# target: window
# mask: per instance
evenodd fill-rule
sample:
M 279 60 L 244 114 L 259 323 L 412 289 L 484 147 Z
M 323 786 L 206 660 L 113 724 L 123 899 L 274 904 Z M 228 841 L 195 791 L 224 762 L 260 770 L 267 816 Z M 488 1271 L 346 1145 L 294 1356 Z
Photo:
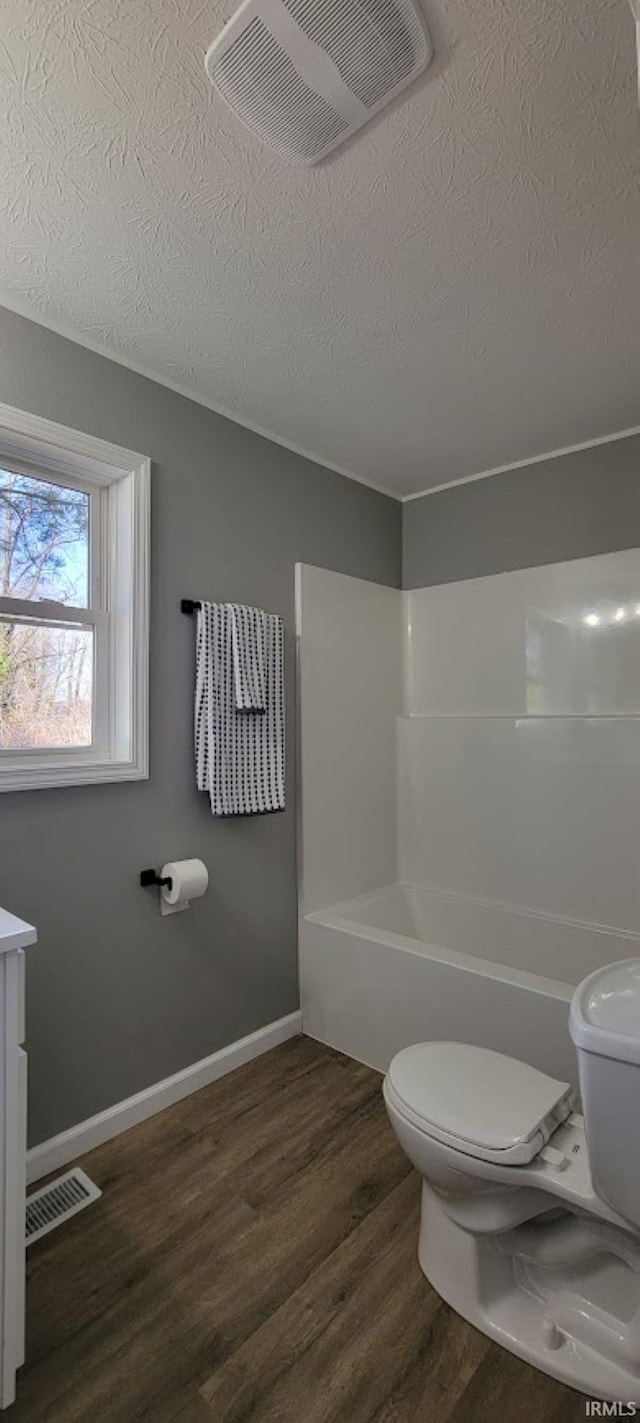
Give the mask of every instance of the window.
M 148 773 L 148 576 L 149 462 L 146 458 L 0 405 L 0 791 L 146 777 Z

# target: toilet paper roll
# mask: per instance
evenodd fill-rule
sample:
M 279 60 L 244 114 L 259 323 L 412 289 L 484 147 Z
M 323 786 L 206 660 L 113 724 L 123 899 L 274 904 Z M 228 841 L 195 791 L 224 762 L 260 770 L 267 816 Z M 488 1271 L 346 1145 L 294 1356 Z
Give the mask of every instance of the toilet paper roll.
M 189 859 L 167 863 L 162 867 L 161 878 L 171 878 L 171 889 L 164 885 L 161 892 L 164 902 L 173 909 L 186 908 L 192 899 L 200 898 L 206 892 L 208 885 L 208 872 L 204 863 L 199 859 Z

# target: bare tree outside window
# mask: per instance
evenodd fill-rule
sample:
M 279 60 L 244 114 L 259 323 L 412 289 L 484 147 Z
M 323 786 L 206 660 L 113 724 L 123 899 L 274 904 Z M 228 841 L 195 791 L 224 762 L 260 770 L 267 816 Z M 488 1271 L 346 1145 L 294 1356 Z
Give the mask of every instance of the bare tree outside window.
M 0 750 L 87 746 L 92 742 L 93 632 L 86 627 L 56 624 L 49 606 L 47 622 L 38 617 L 38 603 L 59 603 L 68 607 L 87 608 L 89 597 L 89 497 L 83 491 L 0 468 L 0 595 L 34 605 L 24 615 L 0 618 Z

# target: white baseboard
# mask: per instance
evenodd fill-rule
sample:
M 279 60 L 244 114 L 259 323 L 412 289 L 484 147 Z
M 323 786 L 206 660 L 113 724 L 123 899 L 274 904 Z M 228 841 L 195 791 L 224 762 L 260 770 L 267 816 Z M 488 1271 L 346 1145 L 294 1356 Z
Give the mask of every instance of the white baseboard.
M 218 1079 L 302 1031 L 302 1012 L 297 1011 L 269 1024 L 160 1082 L 38 1145 L 27 1153 L 27 1183 L 31 1184 L 49 1173 L 67 1165 L 89 1151 Z

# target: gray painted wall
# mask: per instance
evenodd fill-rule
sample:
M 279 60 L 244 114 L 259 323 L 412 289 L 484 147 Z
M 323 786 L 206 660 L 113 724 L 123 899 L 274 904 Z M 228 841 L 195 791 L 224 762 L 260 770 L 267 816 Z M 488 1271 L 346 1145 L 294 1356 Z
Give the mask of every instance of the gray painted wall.
M 403 504 L 403 583 L 408 589 L 640 546 L 640 434 L 465 484 Z
M 0 400 L 147 454 L 152 458 L 151 778 L 148 782 L 0 795 L 0 903 L 39 926 L 40 941 L 28 964 L 28 1029 L 32 1142 L 37 1142 L 132 1094 L 297 1007 L 294 718 L 294 562 L 300 560 L 396 586 L 400 581 L 400 504 L 301 458 L 162 387 L 8 312 L 0 310 Z M 195 787 L 192 759 L 192 719 L 195 625 L 178 611 L 181 596 L 242 601 L 284 614 L 287 629 L 288 737 L 288 810 L 281 815 L 216 823 Z M 138 888 L 140 868 L 195 854 L 203 858 L 211 870 L 209 895 L 185 915 L 161 919 L 156 892 Z

